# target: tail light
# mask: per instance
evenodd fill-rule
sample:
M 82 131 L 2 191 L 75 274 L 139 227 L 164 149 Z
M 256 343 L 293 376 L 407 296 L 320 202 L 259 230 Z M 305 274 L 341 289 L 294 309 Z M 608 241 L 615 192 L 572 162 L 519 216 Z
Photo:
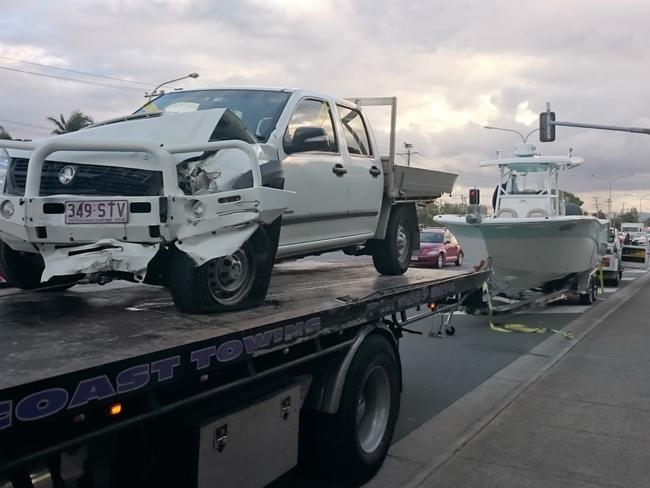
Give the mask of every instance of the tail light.
M 606 257 L 605 256 L 602 260 L 602 266 L 605 267 L 609 267 L 610 263 L 610 258 Z

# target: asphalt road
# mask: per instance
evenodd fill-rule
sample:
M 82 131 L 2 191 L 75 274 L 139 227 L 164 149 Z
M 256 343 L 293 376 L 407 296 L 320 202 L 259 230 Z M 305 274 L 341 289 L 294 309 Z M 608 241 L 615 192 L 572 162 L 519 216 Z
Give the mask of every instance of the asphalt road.
M 404 388 L 402 393 L 400 414 L 396 427 L 393 443 L 405 436 L 503 368 L 547 338 L 550 334 L 528 333 L 504 333 L 491 330 L 487 316 L 473 316 L 460 313 L 453 316 L 452 323 L 455 328 L 455 335 L 441 338 L 428 336 L 429 330 L 439 323 L 440 318 L 428 317 L 408 326 L 422 335 L 406 334 L 400 342 L 400 351 L 403 369 Z M 501 315 L 496 318 L 499 322 L 514 322 L 533 327 L 561 329 L 585 311 L 588 307 L 581 305 L 576 297 L 544 308 L 511 315 Z M 294 470 L 272 484 L 268 488 L 324 487 L 305 481 Z M 321 261 L 334 262 L 338 260 L 358 259 L 334 253 L 313 259 Z M 630 272 L 625 274 L 618 287 L 623 287 L 640 274 Z M 599 296 L 599 300 L 604 300 L 618 289 L 605 287 L 605 293 Z

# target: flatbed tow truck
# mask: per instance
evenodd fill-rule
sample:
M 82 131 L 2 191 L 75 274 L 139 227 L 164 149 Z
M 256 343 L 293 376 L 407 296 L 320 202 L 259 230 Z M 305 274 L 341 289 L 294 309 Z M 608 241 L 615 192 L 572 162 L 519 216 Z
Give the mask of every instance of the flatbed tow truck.
M 255 309 L 212 315 L 189 315 L 178 312 L 163 289 L 141 285 L 136 292 L 132 285 L 98 287 L 84 286 L 53 293 L 1 290 L 0 298 L 0 488 L 44 487 L 215 486 L 259 487 L 265 485 L 299 463 L 315 476 L 354 486 L 363 483 L 379 469 L 389 447 L 398 410 L 401 385 L 399 338 L 407 330 L 406 310 L 429 305 L 427 314 L 443 313 L 460 306 L 485 283 L 489 272 L 410 269 L 404 276 L 378 276 L 373 267 L 356 262 L 348 265 L 299 261 L 276 266 L 265 304 Z

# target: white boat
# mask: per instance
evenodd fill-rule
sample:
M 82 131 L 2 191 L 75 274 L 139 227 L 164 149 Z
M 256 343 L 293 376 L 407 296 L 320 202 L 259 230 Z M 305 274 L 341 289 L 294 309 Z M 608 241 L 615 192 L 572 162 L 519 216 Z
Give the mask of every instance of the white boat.
M 515 298 L 521 297 L 524 291 L 536 288 L 552 289 L 566 279 L 588 275 L 599 263 L 606 250 L 607 242 L 607 221 L 583 215 L 577 205 L 564 202 L 559 186 L 559 172 L 574 168 L 583 162 L 582 158 L 571 156 L 540 156 L 534 144 L 517 144 L 513 157 L 482 161 L 480 167 L 497 167 L 500 171 L 500 181 L 493 196 L 494 216 L 482 219 L 477 215 L 459 216 L 443 215 L 435 217 L 437 221 L 451 230 L 462 245 L 466 263 L 483 268 L 491 266 L 493 273 L 492 293 Z

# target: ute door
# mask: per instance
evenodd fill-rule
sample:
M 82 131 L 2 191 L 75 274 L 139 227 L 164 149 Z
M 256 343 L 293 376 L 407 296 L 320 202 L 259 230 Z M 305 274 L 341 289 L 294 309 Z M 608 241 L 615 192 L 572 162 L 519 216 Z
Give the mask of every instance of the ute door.
M 374 153 L 368 126 L 362 114 L 358 109 L 339 104 L 337 110 L 340 124 L 339 128 L 342 132 L 341 141 L 345 145 L 344 153 L 347 160 L 349 188 L 349 207 L 348 230 L 350 234 L 374 234 L 377 226 L 383 193 L 383 184 L 382 167 L 380 156 Z
M 334 127 L 332 110 L 328 102 L 319 98 L 308 97 L 299 101 L 292 114 L 283 138 L 282 149 L 287 156 L 282 160 L 285 180 L 285 189 L 296 192 L 292 205 L 283 215 L 279 253 L 280 257 L 323 248 L 323 241 L 339 238 L 345 235 L 344 226 L 340 223 L 347 218 L 348 204 L 348 169 L 340 150 Z

